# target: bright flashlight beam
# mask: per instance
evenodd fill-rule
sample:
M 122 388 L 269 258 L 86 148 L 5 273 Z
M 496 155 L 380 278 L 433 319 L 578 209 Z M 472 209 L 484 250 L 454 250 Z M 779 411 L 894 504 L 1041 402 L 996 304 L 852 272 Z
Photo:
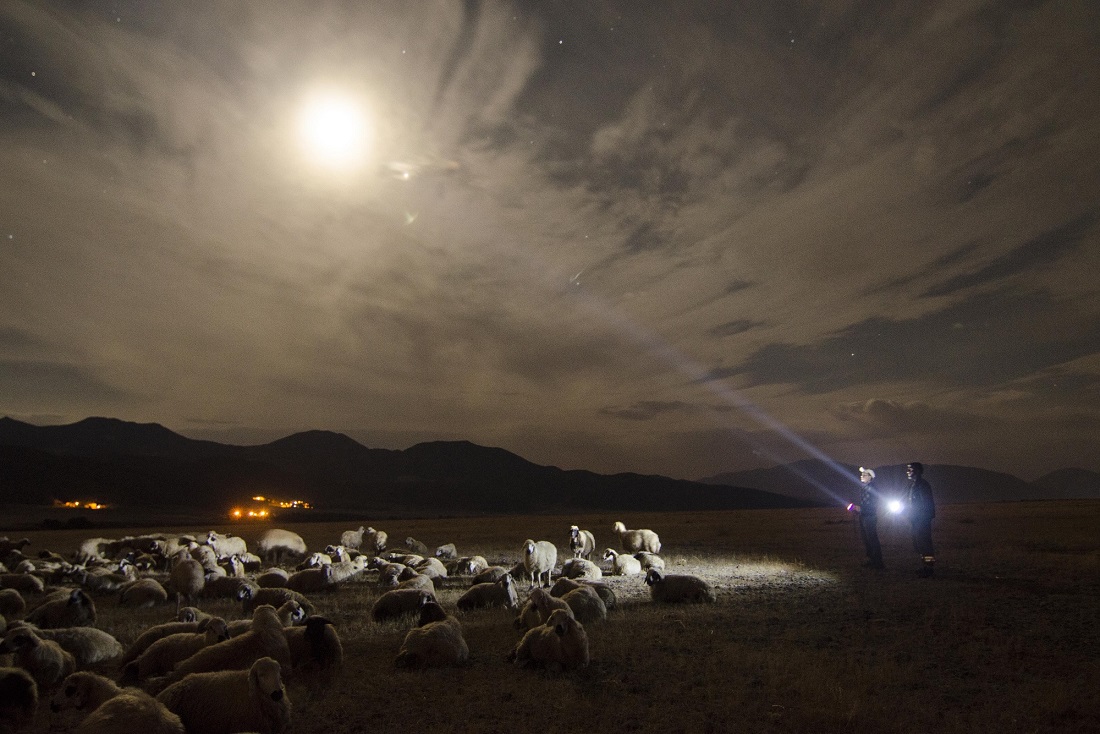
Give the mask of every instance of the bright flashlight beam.
M 887 506 L 889 511 L 894 514 L 898 514 L 902 512 L 903 508 L 903 504 L 898 500 L 891 500 Z

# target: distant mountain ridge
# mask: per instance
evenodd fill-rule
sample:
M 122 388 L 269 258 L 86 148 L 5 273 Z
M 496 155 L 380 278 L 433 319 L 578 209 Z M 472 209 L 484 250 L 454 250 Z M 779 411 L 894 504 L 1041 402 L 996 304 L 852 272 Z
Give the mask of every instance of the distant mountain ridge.
M 972 467 L 926 464 L 924 475 L 931 485 L 937 502 L 942 504 L 1052 499 L 1100 499 L 1100 474 L 1080 469 L 1065 469 L 1054 472 L 1032 482 L 1027 482 L 1010 474 Z M 804 460 L 771 468 L 719 474 L 698 480 L 707 484 L 742 486 L 810 501 L 852 500 L 859 494 L 858 466 L 842 464 L 830 464 L 817 460 Z M 905 464 L 870 467 L 876 471 L 876 485 L 887 494 L 902 494 L 907 482 Z
M 257 495 L 306 500 L 321 508 L 376 512 L 466 513 L 520 513 L 578 510 L 690 510 L 807 506 L 817 503 L 752 489 L 633 474 L 606 475 L 537 465 L 505 450 L 462 441 L 421 443 L 403 451 L 367 448 L 342 433 L 309 430 L 258 446 L 238 446 L 188 439 L 158 424 L 141 424 L 106 418 L 90 418 L 64 426 L 38 426 L 0 417 L 0 504 L 48 504 L 57 499 L 82 497 L 131 506 L 193 506 L 220 510 Z

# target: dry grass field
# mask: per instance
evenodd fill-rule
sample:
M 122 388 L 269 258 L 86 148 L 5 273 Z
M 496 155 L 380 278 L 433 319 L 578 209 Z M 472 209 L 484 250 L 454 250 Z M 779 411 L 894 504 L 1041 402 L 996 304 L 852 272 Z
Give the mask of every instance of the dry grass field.
M 592 665 L 581 671 L 561 674 L 515 669 L 503 659 L 519 638 L 507 610 L 459 613 L 472 656 L 465 668 L 416 672 L 394 669 L 393 658 L 410 623 L 374 624 L 368 614 L 379 592 L 368 579 L 313 598 L 320 612 L 336 623 L 347 657 L 337 684 L 325 688 L 312 680 L 290 682 L 295 732 L 936 732 L 1098 732 L 1100 723 L 1100 501 L 941 506 L 934 530 L 940 562 L 934 579 L 919 579 L 906 527 L 885 522 L 882 531 L 887 571 L 866 570 L 854 521 L 842 509 L 799 510 L 375 521 L 363 520 L 389 532 L 392 547 L 411 534 L 431 547 L 453 541 L 462 554 L 478 553 L 502 565 L 516 562 L 524 538 L 549 539 L 566 554 L 570 524 L 593 530 L 599 549 L 613 545 L 613 521 L 659 531 L 670 572 L 694 573 L 712 582 L 719 592 L 716 605 L 655 606 L 639 577 L 611 579 L 621 602 L 605 624 L 589 625 Z M 171 618 L 171 607 L 122 613 L 112 597 L 99 597 L 100 626 L 127 644 L 146 626 Z M 30 532 L 33 552 L 46 547 L 67 554 L 85 537 L 159 531 L 206 532 L 209 527 L 147 528 L 129 530 Z M 292 525 L 314 549 L 336 541 L 350 523 Z M 443 587 L 439 596 L 449 610 L 466 586 L 456 580 Z M 241 616 L 235 603 L 205 602 L 204 609 L 233 619 Z M 36 732 L 62 727 L 42 706 Z M 235 528 L 250 541 L 259 528 Z

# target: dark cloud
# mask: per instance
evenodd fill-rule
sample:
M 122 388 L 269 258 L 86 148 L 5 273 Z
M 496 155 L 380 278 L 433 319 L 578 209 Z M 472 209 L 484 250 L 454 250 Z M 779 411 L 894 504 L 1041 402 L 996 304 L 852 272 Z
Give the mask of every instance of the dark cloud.
M 682 401 L 639 401 L 628 407 L 604 407 L 599 410 L 600 414 L 628 420 L 650 420 L 662 414 L 678 412 L 690 412 L 696 410 L 694 406 Z
M 764 326 L 764 322 L 753 321 L 746 319 L 738 319 L 715 326 L 708 330 L 708 335 L 718 338 L 736 335 L 744 333 L 750 330 Z
M 1004 421 L 998 418 L 991 418 L 974 413 L 938 408 L 919 401 L 904 403 L 894 400 L 872 399 L 866 401 L 842 404 L 835 408 L 834 414 L 839 420 L 861 422 L 880 429 L 903 433 L 928 433 L 935 434 L 971 429 L 981 426 L 987 427 Z
M 98 405 L 106 407 L 119 407 L 137 397 L 132 393 L 109 384 L 100 378 L 93 369 L 78 365 L 49 362 L 10 360 L 0 360 L 0 392 L 9 396 L 8 403 L 16 411 L 25 411 L 38 406 L 74 404 L 86 407 Z

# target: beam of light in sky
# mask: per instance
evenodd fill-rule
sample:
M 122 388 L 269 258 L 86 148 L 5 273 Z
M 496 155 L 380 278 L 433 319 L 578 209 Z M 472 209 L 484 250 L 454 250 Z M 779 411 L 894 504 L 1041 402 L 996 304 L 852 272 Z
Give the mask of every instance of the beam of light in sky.
M 362 106 L 351 96 L 331 90 L 316 93 L 307 99 L 301 110 L 299 118 L 299 132 L 307 153 L 322 166 L 339 169 L 353 168 L 361 162 L 366 150 L 368 133 L 366 120 Z

